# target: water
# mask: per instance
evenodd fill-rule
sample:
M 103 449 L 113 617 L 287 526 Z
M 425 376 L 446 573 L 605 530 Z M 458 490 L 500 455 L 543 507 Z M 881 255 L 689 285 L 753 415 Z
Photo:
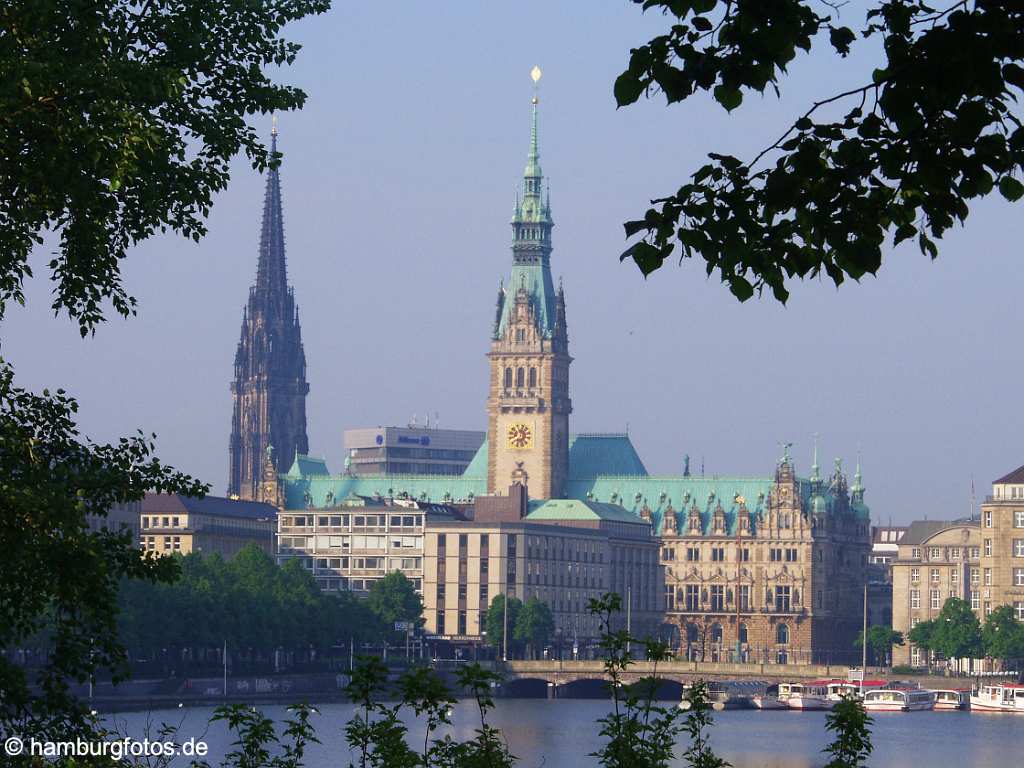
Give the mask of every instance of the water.
M 874 715 L 874 753 L 867 765 L 879 768 L 956 768 L 967 766 L 1020 766 L 1024 743 L 1024 717 L 999 714 L 973 714 L 966 712 L 918 712 L 914 713 L 881 713 Z M 501 729 L 523 768 L 595 768 L 597 762 L 587 755 L 599 746 L 597 719 L 608 712 L 609 702 L 601 700 L 500 699 L 490 722 Z M 737 768 L 820 768 L 826 761 L 821 751 L 830 738 L 825 729 L 825 712 L 752 711 L 716 712 L 711 741 L 713 749 Z M 222 723 L 206 726 L 213 709 L 198 708 L 112 715 L 125 733 L 139 740 L 145 736 L 147 722 L 181 724 L 180 738 L 201 737 L 208 743 L 210 765 L 217 765 L 233 741 Z M 327 704 L 313 719 L 321 745 L 313 745 L 307 753 L 306 768 L 336 768 L 348 765 L 351 758 L 342 729 L 354 711 L 350 704 Z M 475 707 L 468 701 L 454 707 L 452 735 L 462 740 L 470 737 L 477 722 Z M 266 706 L 263 712 L 278 721 L 288 716 L 284 706 Z M 423 730 L 408 718 L 413 743 L 422 743 Z

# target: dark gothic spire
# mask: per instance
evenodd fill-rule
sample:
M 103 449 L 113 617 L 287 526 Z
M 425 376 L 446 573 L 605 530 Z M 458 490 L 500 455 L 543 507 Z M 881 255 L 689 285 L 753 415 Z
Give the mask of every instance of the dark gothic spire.
M 262 218 L 262 224 L 256 286 L 256 290 L 266 290 L 282 296 L 287 289 L 286 265 L 280 176 L 279 166 L 268 170 L 266 184 Z M 272 127 L 271 152 L 276 155 L 277 149 L 277 126 Z
M 267 174 L 256 281 L 250 289 L 235 358 L 235 376 L 231 386 L 234 404 L 230 445 L 229 494 L 248 499 L 260 499 L 266 488 L 268 447 L 273 447 L 272 466 L 278 472 L 287 472 L 297 454 L 308 452 L 305 409 L 305 398 L 309 388 L 305 378 L 305 358 L 298 312 L 293 293 L 287 283 L 281 190 L 279 170 L 273 167 Z M 277 152 L 276 123 L 272 131 L 271 152 Z

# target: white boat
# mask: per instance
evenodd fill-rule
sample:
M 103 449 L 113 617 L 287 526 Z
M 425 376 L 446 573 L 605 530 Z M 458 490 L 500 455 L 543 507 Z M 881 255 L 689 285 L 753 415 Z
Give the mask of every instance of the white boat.
M 790 684 L 790 694 L 786 700 L 787 706 L 792 709 L 803 710 L 831 710 L 835 702 L 828 699 L 828 683 L 831 681 L 823 680 Z
M 922 711 L 934 709 L 936 694 L 931 690 L 919 688 L 888 688 L 886 689 L 877 689 L 865 692 L 863 704 L 865 710 L 871 712 L 900 711 Z
M 982 686 L 970 695 L 970 707 L 972 712 L 1006 712 L 1020 714 L 1024 714 L 1024 684 L 1004 683 L 999 683 Z
M 970 693 L 970 689 L 931 689 L 936 696 L 934 709 L 938 711 L 945 711 L 962 710 L 968 708 Z
M 861 682 L 856 682 L 848 680 L 835 680 L 828 683 L 828 697 L 830 701 L 837 702 L 845 698 L 862 698 L 864 693 L 871 690 L 876 690 L 885 688 L 889 686 L 889 682 L 884 680 L 868 680 Z
M 770 686 L 762 693 L 753 695 L 750 699 L 751 703 L 755 708 L 765 710 L 780 710 L 789 709 L 787 702 L 790 692 L 790 684 L 785 683 Z

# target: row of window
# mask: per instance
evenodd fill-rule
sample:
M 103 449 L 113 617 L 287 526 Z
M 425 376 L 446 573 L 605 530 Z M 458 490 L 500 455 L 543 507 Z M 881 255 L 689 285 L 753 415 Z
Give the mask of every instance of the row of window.
M 514 372 L 512 367 L 506 367 L 504 371 L 504 380 L 503 385 L 505 389 L 518 388 L 536 388 L 538 385 L 538 374 L 536 367 L 531 367 L 527 370 L 523 367 L 516 368 Z M 523 340 L 517 337 L 517 341 Z M 517 331 L 518 335 L 522 331 Z
M 1024 528 L 1024 510 L 1014 510 L 1013 515 L 1013 528 Z M 983 522 L 985 528 L 993 528 L 993 514 L 992 510 L 984 510 L 983 515 Z M 1024 499 L 1024 494 L 1020 497 Z M 1014 493 L 1016 493 L 1016 489 L 1014 489 Z M 1017 498 L 1015 494 L 1013 498 Z
M 281 517 L 281 524 L 282 528 L 305 527 L 336 528 L 340 527 L 347 528 L 350 524 L 354 527 L 387 527 L 389 523 L 391 528 L 398 528 L 421 527 L 423 523 L 423 514 L 407 515 L 356 515 L 344 514 L 327 516 L 305 515 L 287 515 Z
M 175 528 L 182 527 L 179 516 L 142 516 L 141 521 L 141 526 L 143 529 L 152 528 Z
M 162 549 L 166 551 L 181 551 L 181 536 L 163 536 L 162 539 Z M 141 540 L 146 550 L 155 551 L 157 548 L 157 539 L 161 537 L 151 536 L 143 536 Z

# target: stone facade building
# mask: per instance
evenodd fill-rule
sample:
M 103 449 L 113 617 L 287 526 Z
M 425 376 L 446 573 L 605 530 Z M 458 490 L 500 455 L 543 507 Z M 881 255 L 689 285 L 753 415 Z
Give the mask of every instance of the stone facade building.
M 294 294 L 287 281 L 280 178 L 278 169 L 269 169 L 267 178 L 256 283 L 250 289 L 234 363 L 234 380 L 231 385 L 233 408 L 229 455 L 228 496 L 245 500 L 270 501 L 263 492 L 265 461 L 269 457 L 276 472 L 286 472 L 298 454 L 308 454 L 305 401 L 309 389 L 306 379 L 306 363 Z M 272 152 L 278 147 L 276 127 L 272 135 Z
M 981 506 L 981 536 L 982 540 L 981 563 L 983 575 L 982 610 L 987 615 L 995 606 L 1008 605 L 1012 607 L 1018 620 L 1024 621 L 1024 466 L 992 482 L 992 493 Z
M 683 498 L 683 509 L 666 511 L 661 531 L 662 561 L 665 567 L 666 619 L 679 628 L 679 645 L 689 659 L 719 661 L 743 660 L 764 663 L 842 663 L 855 657 L 853 643 L 862 622 L 863 589 L 866 583 L 869 523 L 859 473 L 851 496 L 839 467 L 827 483 L 820 478 L 816 460 L 809 483 L 797 479 L 788 453 L 781 459 L 766 499 L 755 513 L 744 497 L 727 500 L 728 509 L 716 498 L 709 516 L 694 499 Z
M 983 576 L 981 560 L 981 530 L 976 519 L 968 518 L 954 521 L 916 521 L 910 525 L 898 544 L 898 557 L 892 562 L 893 616 L 893 629 L 905 635 L 920 622 L 936 618 L 947 598 L 954 597 L 968 601 L 976 612 L 981 616 L 983 581 L 991 579 L 990 571 Z M 928 660 L 926 654 L 910 642 L 892 648 L 893 665 L 925 666 Z
M 140 510 L 139 537 L 141 549 L 158 554 L 201 552 L 205 554 L 217 553 L 228 560 L 246 545 L 254 544 L 270 555 L 275 554 L 274 535 L 277 525 L 277 508 L 269 504 L 210 496 L 198 499 L 178 494 L 163 494 L 147 493 Z

